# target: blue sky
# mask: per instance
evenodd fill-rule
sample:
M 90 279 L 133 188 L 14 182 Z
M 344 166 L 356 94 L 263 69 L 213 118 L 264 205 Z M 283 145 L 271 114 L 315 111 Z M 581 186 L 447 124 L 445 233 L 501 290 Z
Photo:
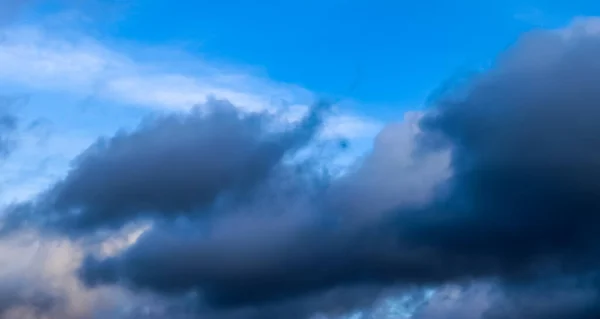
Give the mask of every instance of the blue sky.
M 394 1 L 384 0 L 368 1 L 346 0 L 320 1 L 261 1 L 257 3 L 246 1 L 184 1 L 174 6 L 172 1 L 139 1 L 126 8 L 128 15 L 104 30 L 112 37 L 129 39 L 154 44 L 185 43 L 192 52 L 218 61 L 223 60 L 260 67 L 273 80 L 297 84 L 316 92 L 357 99 L 364 103 L 395 109 L 404 105 L 413 107 L 423 102 L 428 93 L 442 81 L 456 73 L 485 64 L 512 42 L 523 32 L 540 25 L 556 25 L 566 22 L 572 16 L 584 13 L 583 9 L 598 10 L 600 6 L 588 0 L 586 5 L 572 1 L 560 7 L 552 6 L 552 1 L 527 3 L 516 1 L 445 1 L 441 0 L 419 1 Z
M 28 95 L 29 101 L 21 111 L 29 118 L 43 117 L 62 133 L 52 135 L 54 139 L 76 139 L 80 145 L 125 126 L 132 126 L 149 112 L 188 108 L 211 93 L 257 109 L 268 105 L 305 105 L 319 95 L 339 100 L 343 120 L 338 122 L 338 131 L 353 138 L 358 154 L 369 148 L 370 142 L 383 122 L 402 120 L 405 112 L 424 109 L 429 95 L 445 81 L 488 65 L 522 33 L 535 28 L 553 28 L 566 24 L 575 16 L 600 14 L 600 5 L 590 1 L 570 1 L 559 6 L 553 1 L 384 1 L 331 0 L 327 1 L 177 1 L 154 0 L 128 1 L 104 0 L 76 1 L 30 1 L 2 0 L 11 13 L 4 23 L 4 64 L 10 67 L 0 70 L 0 88 L 5 95 Z M 61 159 L 60 172 L 66 171 L 69 156 L 57 154 Z
M 88 12 L 97 9 L 100 13 L 90 15 L 97 21 L 86 24 L 86 28 L 100 38 L 110 41 L 128 41 L 149 46 L 165 46 L 176 47 L 215 63 L 223 63 L 254 68 L 275 81 L 297 84 L 312 91 L 337 97 L 351 98 L 379 109 L 377 111 L 394 113 L 399 107 L 418 107 L 439 83 L 455 74 L 486 65 L 522 33 L 536 27 L 558 26 L 579 15 L 593 15 L 600 7 L 592 1 L 570 1 L 557 6 L 555 1 L 441 1 L 394 1 L 384 0 L 370 1 L 342 0 L 289 2 L 285 1 L 182 1 L 173 6 L 173 1 L 157 0 L 137 1 L 106 1 L 104 5 L 87 6 Z M 47 12 L 61 10 L 55 5 L 30 14 L 34 19 Z
M 10 106 L 23 121 L 18 148 L 0 167 L 1 204 L 30 198 L 64 176 L 76 156 L 98 138 L 134 128 L 142 118 L 158 113 L 184 112 L 211 96 L 228 99 L 245 111 L 282 111 L 283 118 L 294 120 L 319 96 L 340 101 L 326 124 L 322 139 L 344 138 L 350 141 L 351 151 L 339 160 L 346 165 L 369 151 L 376 136 L 386 124 L 412 118 L 427 107 L 427 98 L 445 81 L 469 72 L 487 67 L 524 33 L 532 30 L 562 28 L 576 17 L 600 16 L 600 2 L 591 0 L 551 1 L 498 0 L 494 1 L 466 0 L 393 1 L 389 0 L 254 1 L 102 0 L 76 1 L 66 0 L 38 1 L 0 0 L 0 96 L 20 97 L 21 101 Z
M 296 83 L 315 91 L 340 96 L 349 96 L 365 103 L 382 104 L 419 104 L 436 84 L 462 67 L 478 64 L 487 60 L 529 26 L 514 19 L 509 6 L 483 5 L 475 1 L 452 2 L 444 1 L 415 2 L 399 1 L 312 1 L 294 2 L 264 1 L 257 5 L 249 2 L 233 1 L 214 2 L 208 5 L 201 3 L 186 3 L 177 8 L 179 14 L 163 15 L 171 7 L 168 1 L 148 1 L 148 5 L 140 4 L 132 7 L 133 18 L 121 22 L 109 32 L 114 35 L 156 43 L 175 41 L 194 41 L 200 52 L 210 58 L 223 59 L 260 66 L 275 80 Z

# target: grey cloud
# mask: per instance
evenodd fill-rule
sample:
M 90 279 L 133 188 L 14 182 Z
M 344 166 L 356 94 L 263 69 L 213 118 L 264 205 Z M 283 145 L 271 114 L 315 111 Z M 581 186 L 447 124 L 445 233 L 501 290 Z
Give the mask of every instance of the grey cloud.
M 552 278 L 547 278 L 541 281 L 510 287 L 505 287 L 501 294 L 491 301 L 491 305 L 484 315 L 484 319 L 519 319 L 523 318 L 540 319 L 590 319 L 600 317 L 600 308 L 598 301 L 600 296 L 597 279 L 588 281 L 587 275 L 582 277 Z
M 81 276 L 91 286 L 122 281 L 131 287 L 178 294 L 199 290 L 207 304 L 220 309 L 232 309 L 254 305 L 266 306 L 347 285 L 351 287 L 365 285 L 385 286 L 396 281 L 432 281 L 425 275 L 433 268 L 441 270 L 444 266 L 437 261 L 427 260 L 425 252 L 407 252 L 396 240 L 395 225 L 381 225 L 391 217 L 386 215 L 387 208 L 403 204 L 392 197 L 393 193 L 402 198 L 405 192 L 431 192 L 433 180 L 443 180 L 447 174 L 447 155 L 434 154 L 435 160 L 428 161 L 428 156 L 414 157 L 411 149 L 388 147 L 394 138 L 409 145 L 416 134 L 414 118 L 385 130 L 378 138 L 377 148 L 360 169 L 339 181 L 315 179 L 314 171 L 289 171 L 272 175 L 270 186 L 251 201 L 245 201 L 225 210 L 221 205 L 217 214 L 220 218 L 178 225 L 158 224 L 140 238 L 136 244 L 120 255 L 102 260 L 90 257 L 83 266 Z M 415 171 L 407 180 L 395 180 L 402 173 L 390 175 L 384 170 L 376 170 L 380 164 L 406 172 Z M 368 206 L 348 205 L 340 200 L 351 191 L 356 192 L 346 198 L 351 201 L 370 198 L 374 209 L 368 210 Z M 378 192 L 385 192 L 390 202 L 382 203 L 375 198 Z M 417 178 L 419 173 L 432 180 L 424 182 Z M 364 178 L 369 188 L 356 183 Z M 388 159 L 384 154 L 387 150 L 393 150 Z M 404 197 L 408 203 L 415 198 Z
M 557 33 L 544 32 L 526 36 L 497 62 L 494 68 L 474 78 L 461 93 L 443 96 L 421 123 L 423 152 L 427 154 L 431 139 L 442 140 L 451 150 L 451 176 L 436 189 L 435 197 L 429 204 L 397 208 L 395 213 L 387 211 L 378 221 L 353 224 L 349 216 L 357 209 L 362 214 L 377 214 L 389 207 L 384 197 L 371 197 L 369 190 L 374 188 L 383 193 L 386 189 L 385 177 L 391 176 L 397 167 L 391 166 L 389 174 L 375 172 L 384 165 L 378 164 L 370 172 L 367 166 L 376 161 L 378 148 L 349 185 L 374 185 L 359 191 L 343 193 L 336 198 L 347 196 L 347 203 L 336 201 L 329 207 L 327 193 L 312 201 L 320 216 L 332 215 L 341 218 L 326 226 L 318 223 L 303 234 L 287 237 L 276 236 L 266 241 L 274 246 L 243 240 L 233 242 L 231 251 L 219 245 L 186 250 L 201 254 L 213 250 L 223 253 L 196 259 L 178 258 L 190 262 L 198 260 L 198 264 L 174 263 L 154 268 L 155 273 L 144 275 L 140 265 L 168 260 L 151 234 L 118 258 L 89 263 L 88 279 L 111 272 L 115 279 L 128 280 L 135 286 L 167 291 L 175 286 L 172 281 L 161 287 L 161 275 L 189 269 L 185 288 L 202 290 L 214 307 L 222 307 L 274 301 L 316 293 L 331 287 L 371 283 L 390 285 L 459 282 L 468 279 L 498 279 L 509 293 L 511 282 L 535 283 L 540 272 L 551 277 L 576 276 L 597 268 L 599 260 L 594 257 L 599 249 L 597 231 L 600 190 L 600 125 L 600 94 L 598 88 L 600 68 L 596 58 L 600 52 L 600 38 L 585 34 L 567 38 Z M 222 272 L 210 272 L 228 264 L 218 262 L 213 268 L 208 260 L 231 260 L 241 252 L 257 257 L 258 265 Z M 552 315 L 591 317 L 596 311 L 585 303 L 564 305 L 564 312 L 552 311 Z M 527 317 L 528 312 L 515 310 L 508 318 Z M 363 209 L 357 204 L 363 200 L 375 202 Z M 539 319 L 551 315 L 539 310 Z M 329 189 L 336 190 L 335 180 Z
M 241 114 L 229 102 L 213 100 L 209 102 L 207 114 L 197 109 L 188 114 L 180 114 L 159 116 L 143 123 L 134 132 L 122 132 L 111 138 L 99 140 L 76 159 L 68 176 L 39 198 L 27 214 L 49 228 L 55 228 L 75 236 L 88 231 L 119 228 L 131 221 L 146 216 L 173 218 L 188 214 L 195 214 L 210 207 L 226 197 L 243 197 L 266 180 L 268 175 L 280 166 L 285 157 L 307 145 L 320 126 L 321 117 L 326 108 L 325 104 L 318 105 L 295 127 L 274 132 L 267 127 L 274 122 L 265 114 Z
M 18 311 L 15 309 L 24 308 L 29 313 L 37 317 L 51 310 L 57 301 L 53 295 L 46 291 L 40 291 L 30 287 L 28 288 L 25 283 L 21 282 L 14 283 L 6 282 L 1 282 L 0 301 L 0 317 L 5 318 L 16 318 L 12 314 Z M 27 290 L 31 288 L 31 292 Z
M 445 187 L 447 193 L 440 196 L 427 213 L 421 214 L 421 221 L 409 230 L 407 238 L 443 251 L 480 260 L 487 269 L 471 269 L 475 272 L 526 271 L 538 262 L 549 259 L 572 266 L 592 267 L 597 262 L 589 257 L 598 249 L 596 231 L 600 193 L 600 126 L 600 94 L 598 88 L 600 69 L 595 57 L 600 51 L 600 39 L 596 36 L 582 36 L 566 39 L 556 33 L 527 36 L 507 54 L 494 69 L 475 80 L 465 98 L 442 100 L 438 109 L 423 122 L 424 131 L 443 137 L 453 149 L 452 167 L 453 175 Z
M 419 136 L 422 134 L 419 125 L 424 113 L 420 112 L 408 112 L 402 122 L 387 124 L 375 139 L 372 152 L 353 169 L 334 184 L 329 191 L 328 197 L 337 210 L 341 210 L 356 217 L 375 219 L 386 215 L 390 210 L 400 207 L 417 207 L 428 204 L 435 194 L 436 187 L 450 176 L 450 155 L 448 151 L 436 152 L 420 152 Z
M 246 309 L 257 309 L 258 318 L 271 318 L 260 310 L 275 309 L 294 311 L 293 303 L 337 289 L 385 288 L 402 286 L 492 281 L 505 296 L 494 297 L 480 318 L 515 319 L 594 318 L 598 313 L 598 281 L 592 280 L 583 286 L 578 285 L 598 268 L 600 205 L 600 94 L 600 38 L 593 33 L 538 32 L 527 35 L 498 60 L 496 65 L 440 98 L 420 122 L 420 132 L 391 125 L 379 136 L 373 152 L 354 170 L 339 179 L 319 175 L 314 167 L 305 170 L 284 161 L 285 156 L 308 144 L 321 123 L 318 110 L 293 129 L 275 134 L 265 128 L 262 116 L 242 118 L 231 110 L 204 116 L 165 117 L 142 126 L 136 131 L 98 142 L 77 161 L 71 173 L 33 205 L 54 213 L 42 225 L 80 235 L 102 228 L 117 228 L 141 216 L 155 220 L 153 228 L 122 253 L 104 259 L 88 256 L 79 274 L 89 286 L 119 283 L 138 291 L 150 291 L 175 296 L 194 292 L 207 312 L 225 315 Z M 352 304 L 367 305 L 377 294 L 357 293 L 358 298 L 332 298 L 352 309 Z M 562 303 L 535 298 L 544 292 L 553 292 Z M 306 302 L 307 310 L 329 309 L 334 301 L 321 305 Z M 527 308 L 514 303 L 514 296 L 531 301 Z M 310 310 L 297 312 L 298 318 L 309 317 Z
M 538 32 L 526 36 L 501 58 L 493 69 L 478 76 L 472 81 L 465 94 L 454 95 L 440 101 L 437 109 L 421 123 L 428 139 L 443 140 L 452 150 L 452 176 L 443 187 L 444 191 L 418 219 L 400 218 L 405 240 L 415 245 L 431 247 L 452 266 L 451 260 L 468 258 L 471 262 L 460 269 L 470 278 L 496 278 L 507 299 L 494 302 L 483 318 L 528 318 L 545 319 L 598 317 L 600 284 L 591 276 L 600 264 L 598 230 L 600 199 L 600 95 L 599 90 L 600 68 L 596 58 L 600 51 L 600 37 L 588 32 L 565 33 L 553 32 Z M 571 282 L 587 282 L 583 287 Z

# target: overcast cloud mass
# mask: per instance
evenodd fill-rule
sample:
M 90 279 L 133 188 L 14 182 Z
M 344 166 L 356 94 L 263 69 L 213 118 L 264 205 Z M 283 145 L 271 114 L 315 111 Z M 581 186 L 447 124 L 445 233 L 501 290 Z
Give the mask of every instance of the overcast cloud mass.
M 522 36 L 487 69 L 439 95 L 425 111 L 407 112 L 401 122 L 387 123 L 374 140 L 372 149 L 339 174 L 334 174 L 326 152 L 314 151 L 323 148 L 343 155 L 345 142 L 322 138 L 334 106 L 318 100 L 300 118 L 291 120 L 273 111 L 248 111 L 225 99 L 211 98 L 189 110 L 153 114 L 135 126 L 96 140 L 73 160 L 67 173 L 31 199 L 7 204 L 2 213 L 0 248 L 0 318 L 78 319 L 107 318 L 272 319 L 359 318 L 470 319 L 591 319 L 600 317 L 600 33 L 597 19 L 580 19 L 563 29 L 533 31 Z M 9 97 L 0 99 L 0 156 L 9 157 L 26 131 L 19 130 L 20 120 Z

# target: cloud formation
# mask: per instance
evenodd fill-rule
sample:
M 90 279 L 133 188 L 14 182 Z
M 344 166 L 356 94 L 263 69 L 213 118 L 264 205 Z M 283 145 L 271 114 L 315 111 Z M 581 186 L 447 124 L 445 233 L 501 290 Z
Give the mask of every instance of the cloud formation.
M 89 284 L 99 284 L 125 280 L 134 287 L 174 293 L 200 291 L 205 302 L 212 307 L 225 309 L 260 305 L 327 291 L 339 285 L 385 287 L 387 282 L 420 275 L 419 262 L 397 252 L 401 248 L 394 240 L 393 229 L 382 229 L 381 224 L 386 216 L 377 217 L 373 215 L 400 204 L 393 202 L 374 210 L 366 210 L 356 205 L 349 206 L 339 201 L 353 190 L 360 196 L 374 196 L 367 193 L 384 191 L 393 192 L 400 182 L 394 183 L 395 176 L 387 176 L 381 172 L 371 171 L 367 176 L 390 181 L 387 190 L 382 182 L 378 188 L 354 189 L 358 185 L 347 180 L 343 182 L 331 181 L 327 176 L 317 177 L 314 171 L 290 167 L 282 173 L 278 172 L 268 177 L 266 188 L 257 188 L 251 199 L 227 203 L 216 208 L 214 220 L 191 221 L 183 225 L 156 225 L 123 254 L 100 261 L 90 257 L 83 266 L 82 275 Z M 387 164 L 398 169 L 419 169 L 419 165 L 425 165 L 444 173 L 444 161 L 411 161 L 411 152 L 408 148 L 405 154 L 395 154 Z M 389 129 L 380 138 L 384 140 L 395 131 L 400 138 L 410 139 L 416 122 L 407 121 L 404 125 Z M 406 180 L 397 194 L 401 196 L 403 192 L 427 191 L 420 180 Z M 376 169 L 371 166 L 387 163 L 370 158 L 361 170 Z M 362 178 L 363 174 L 360 170 L 349 179 Z M 167 260 L 180 260 L 181 262 L 162 262 Z M 149 264 L 156 265 L 151 268 L 143 267 Z M 411 202 L 407 196 L 406 205 Z M 441 173 L 438 180 L 445 176 Z
M 507 274 L 529 270 L 530 266 L 555 261 L 563 265 L 593 267 L 589 258 L 596 248 L 595 239 L 600 175 L 598 147 L 600 140 L 597 124 L 600 120 L 599 97 L 597 86 L 600 70 L 594 57 L 600 50 L 600 42 L 597 35 L 584 32 L 566 38 L 556 33 L 542 32 L 527 35 L 499 60 L 494 68 L 475 79 L 463 97 L 455 96 L 441 101 L 438 108 L 425 119 L 423 127 L 431 136 L 430 140 L 438 139 L 452 147 L 452 177 L 445 186 L 446 193 L 432 204 L 430 212 L 422 215 L 421 227 L 413 227 L 409 237 L 444 251 L 471 258 L 472 273 Z
M 577 21 L 568 32 L 536 32 L 526 35 L 508 52 L 501 57 L 493 69 L 475 78 L 467 90 L 441 100 L 438 107 L 422 124 L 429 133 L 428 142 L 434 144 L 445 143 L 452 148 L 452 175 L 438 199 L 415 221 L 410 218 L 401 218 L 407 241 L 432 248 L 448 267 L 457 267 L 458 274 L 467 278 L 490 278 L 498 280 L 508 298 L 493 303 L 484 318 L 591 318 L 598 316 L 597 253 L 599 248 L 597 231 L 600 188 L 599 144 L 600 96 L 597 89 L 600 72 L 595 56 L 600 52 L 600 39 L 593 28 L 582 27 L 583 22 Z M 517 300 L 528 300 L 523 305 Z
M 56 227 L 65 232 L 86 232 L 111 228 L 119 228 L 143 215 L 173 218 L 195 213 L 208 208 L 224 197 L 242 197 L 255 188 L 291 153 L 307 146 L 319 129 L 328 106 L 318 105 L 292 128 L 273 128 L 274 122 L 270 115 L 262 113 L 243 114 L 229 102 L 214 100 L 186 114 L 170 114 L 149 119 L 133 132 L 122 132 L 109 139 L 99 139 L 76 159 L 68 176 L 37 200 L 31 212 L 47 227 Z
M 306 90 L 292 85 L 279 84 L 248 72 L 242 68 L 214 64 L 192 56 L 175 48 L 153 48 L 157 56 L 153 59 L 139 57 L 139 51 L 149 50 L 148 48 L 140 47 L 126 51 L 116 45 L 110 46 L 84 34 L 63 34 L 50 28 L 21 25 L 17 25 L 3 30 L 3 40 L 0 44 L 0 62 L 4 66 L 0 71 L 0 83 L 49 92 L 59 92 L 77 96 L 93 96 L 107 101 L 130 105 L 149 107 L 157 109 L 190 109 L 196 104 L 205 102 L 213 95 L 230 101 L 239 107 L 251 110 L 262 110 L 276 106 L 285 101 L 293 105 L 309 102 L 312 98 L 312 94 Z
M 540 32 L 527 35 L 500 59 L 492 69 L 474 78 L 464 90 L 444 96 L 422 122 L 422 149 L 446 144 L 452 150 L 451 177 L 441 185 L 435 198 L 426 205 L 408 209 L 399 206 L 381 222 L 365 222 L 355 225 L 346 214 L 358 205 L 350 205 L 339 211 L 336 206 L 308 207 L 308 211 L 340 217 L 333 225 L 309 225 L 308 231 L 260 240 L 261 230 L 236 240 L 234 236 L 213 237 L 207 242 L 199 239 L 171 241 L 173 237 L 157 231 L 151 232 L 120 257 L 86 264 L 85 278 L 111 282 L 124 278 L 135 286 L 166 291 L 199 288 L 214 307 L 241 305 L 318 292 L 333 287 L 368 283 L 384 285 L 442 283 L 474 279 L 499 278 L 509 292 L 513 282 L 528 281 L 537 286 L 541 276 L 577 276 L 595 271 L 598 260 L 592 257 L 598 249 L 596 230 L 600 179 L 597 149 L 600 144 L 598 126 L 600 121 L 598 81 L 600 74 L 595 58 L 600 51 L 600 42 L 597 36 L 588 32 L 573 33 L 568 37 L 556 32 Z M 223 261 L 243 253 L 256 264 L 243 264 L 241 258 L 228 266 Z M 349 201 L 366 202 L 368 193 L 363 191 L 345 197 Z M 140 269 L 146 264 L 158 265 L 149 274 Z M 357 174 L 357 184 L 368 183 L 368 178 Z M 377 205 L 369 205 L 374 211 L 365 210 L 368 215 L 379 213 Z M 167 250 L 158 249 L 159 243 L 172 243 Z M 377 191 L 385 192 L 385 184 L 380 180 Z M 167 260 L 184 260 L 188 262 L 161 264 Z M 294 221 L 292 228 L 300 228 L 301 223 Z M 575 315 L 579 309 L 575 307 L 568 313 Z M 175 274 L 187 274 L 173 281 Z M 174 258 L 179 252 L 185 257 Z M 512 317 L 525 315 L 518 312 Z
M 489 69 L 439 97 L 433 108 L 422 114 L 408 117 L 402 124 L 390 124 L 379 134 L 372 152 L 340 178 L 327 173 L 317 158 L 298 160 L 298 151 L 311 144 L 322 126 L 322 109 L 317 107 L 298 122 L 282 127 L 264 114 L 242 114 L 228 102 L 211 101 L 212 110 L 157 117 L 136 129 L 96 143 L 76 160 L 68 175 L 33 202 L 18 208 L 8 221 L 26 221 L 8 225 L 30 225 L 74 238 L 93 239 L 101 231 L 114 234 L 145 221 L 147 228 L 137 239 L 106 256 L 88 250 L 76 274 L 91 289 L 120 286 L 132 291 L 191 301 L 187 314 L 204 318 L 309 318 L 316 314 L 338 316 L 366 309 L 403 289 L 443 286 L 433 298 L 415 293 L 418 309 L 413 309 L 415 318 L 529 319 L 596 318 L 600 313 L 599 251 L 600 151 L 600 35 L 580 20 L 567 30 L 538 31 L 525 35 Z M 158 318 L 185 313 L 168 310 Z
M 18 213 L 7 220 L 16 224 L 36 226 L 72 237 L 92 236 L 96 230 L 118 229 L 141 220 L 153 220 L 154 224 L 131 247 L 102 260 L 90 255 L 82 265 L 80 274 L 90 286 L 127 281 L 130 288 L 179 295 L 198 292 L 204 312 L 237 318 L 263 318 L 268 314 L 276 318 L 293 310 L 298 318 L 308 317 L 314 311 L 340 314 L 370 303 L 387 292 L 386 281 L 400 275 L 400 270 L 377 273 L 383 267 L 390 267 L 385 246 L 375 252 L 368 246 L 381 238 L 369 239 L 382 219 L 370 218 L 364 208 L 342 207 L 339 196 L 352 190 L 361 194 L 380 190 L 357 188 L 351 173 L 343 182 L 333 182 L 315 157 L 298 161 L 296 152 L 307 147 L 323 127 L 323 114 L 329 106 L 319 104 L 301 120 L 282 127 L 265 114 L 244 114 L 227 102 L 213 100 L 210 111 L 161 116 L 144 123 L 133 132 L 124 132 L 96 143 L 76 160 L 69 175 L 31 203 L 17 208 Z M 404 124 L 387 128 L 378 140 L 384 145 L 395 135 L 407 142 L 397 147 L 390 147 L 395 155 L 372 160 L 356 171 L 356 175 L 389 180 L 389 194 L 399 183 L 384 171 L 374 171 L 376 165 L 387 165 L 396 169 L 425 171 L 412 156 L 412 140 L 418 133 L 418 116 L 409 116 Z M 404 182 L 402 190 L 413 194 L 432 187 L 436 179 L 424 184 L 414 178 Z M 444 173 L 448 162 L 426 160 L 421 163 Z M 335 289 L 335 285 L 347 281 L 357 284 Z M 399 204 L 393 201 L 378 209 L 382 211 Z M 161 260 L 183 261 L 162 263 Z M 406 204 L 414 200 L 406 196 Z M 365 273 L 355 277 L 354 271 Z
M 220 99 L 226 99 L 236 106 L 248 111 L 272 111 L 285 108 L 304 111 L 315 97 L 313 93 L 296 85 L 275 82 L 244 66 L 224 65 L 196 57 L 176 47 L 151 48 L 129 44 L 127 50 L 117 44 L 110 45 L 85 34 L 74 34 L 71 26 L 67 34 L 48 28 L 24 25 L 15 25 L 2 30 L 2 40 L 0 44 L 0 85 L 12 86 L 31 91 L 63 94 L 80 98 L 96 98 L 106 103 L 149 108 L 155 110 L 188 110 L 199 104 L 205 103 L 214 96 Z M 329 135 L 371 136 L 380 126 L 376 121 L 349 113 L 341 113 L 328 119 Z M 87 0 L 82 3 L 96 2 Z

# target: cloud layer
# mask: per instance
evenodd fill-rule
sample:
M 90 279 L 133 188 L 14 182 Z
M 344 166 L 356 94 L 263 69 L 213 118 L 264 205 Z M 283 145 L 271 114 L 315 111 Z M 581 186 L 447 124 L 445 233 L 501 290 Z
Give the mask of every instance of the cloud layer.
M 600 133 L 600 37 L 595 28 L 596 20 L 581 20 L 564 30 L 538 31 L 525 35 L 488 70 L 471 78 L 466 84 L 443 94 L 425 114 L 409 114 L 403 123 L 389 125 L 377 136 L 373 151 L 340 177 L 329 173 L 318 155 L 299 156 L 323 129 L 323 105 L 314 106 L 301 121 L 281 125 L 280 119 L 266 113 L 244 113 L 227 101 L 209 100 L 203 109 L 159 117 L 141 124 L 137 129 L 100 140 L 78 157 L 68 175 L 31 202 L 11 207 L 4 228 L 16 232 L 32 227 L 47 235 L 71 238 L 81 250 L 81 261 L 77 266 L 76 281 L 90 291 L 115 288 L 136 296 L 146 294 L 161 299 L 165 307 L 149 315 L 158 318 L 311 318 L 318 314 L 333 317 L 359 313 L 376 316 L 375 307 L 398 293 L 413 297 L 412 303 L 401 304 L 415 318 L 531 319 L 597 318 L 600 312 L 598 211 L 600 207 Z M 5 309 L 15 309 L 24 304 L 42 312 L 56 304 L 56 300 L 30 297 L 0 299 Z M 102 241 L 122 234 L 136 228 L 138 233 L 117 249 L 102 252 Z M 424 291 L 431 286 L 443 287 L 432 297 Z
M 327 313 L 342 313 L 370 303 L 390 288 L 385 282 L 404 276 L 401 269 L 393 270 L 392 265 L 404 266 L 408 272 L 418 271 L 387 251 L 395 246 L 389 233 L 373 237 L 385 216 L 370 216 L 373 212 L 357 205 L 345 205 L 345 194 L 370 192 L 373 201 L 379 201 L 376 194 L 382 189 L 366 188 L 357 181 L 365 176 L 380 180 L 387 179 L 389 194 L 398 185 L 409 194 L 430 192 L 437 181 L 444 178 L 447 166 L 447 154 L 421 157 L 422 163 L 412 158 L 413 140 L 418 133 L 418 116 L 409 116 L 405 123 L 385 130 L 378 140 L 383 146 L 396 136 L 405 140 L 405 144 L 388 148 L 395 153 L 388 157 L 375 154 L 359 169 L 339 181 L 325 171 L 319 158 L 296 158 L 299 151 L 305 149 L 323 127 L 323 117 L 328 105 L 316 105 L 302 120 L 281 126 L 279 119 L 266 114 L 244 114 L 227 102 L 212 101 L 210 105 L 190 113 L 161 116 L 144 123 L 133 132 L 124 132 L 106 140 L 99 140 L 76 160 L 68 175 L 33 202 L 14 207 L 5 227 L 40 227 L 44 230 L 74 238 L 93 236 L 99 231 L 117 231 L 140 222 L 153 221 L 152 226 L 130 247 L 115 255 L 102 259 L 92 254 L 83 264 L 79 274 L 90 287 L 126 281 L 129 288 L 178 295 L 196 293 L 201 311 L 239 318 L 271 316 L 276 318 L 295 309 L 296 317 L 303 318 L 318 310 Z M 402 182 L 375 168 L 380 165 L 403 171 L 430 171 L 431 180 L 425 183 L 415 178 Z M 376 210 L 382 211 L 401 204 L 408 206 L 422 204 L 427 197 L 415 198 L 409 195 L 399 200 L 388 194 L 386 203 Z M 369 246 L 374 243 L 387 244 L 376 251 Z

